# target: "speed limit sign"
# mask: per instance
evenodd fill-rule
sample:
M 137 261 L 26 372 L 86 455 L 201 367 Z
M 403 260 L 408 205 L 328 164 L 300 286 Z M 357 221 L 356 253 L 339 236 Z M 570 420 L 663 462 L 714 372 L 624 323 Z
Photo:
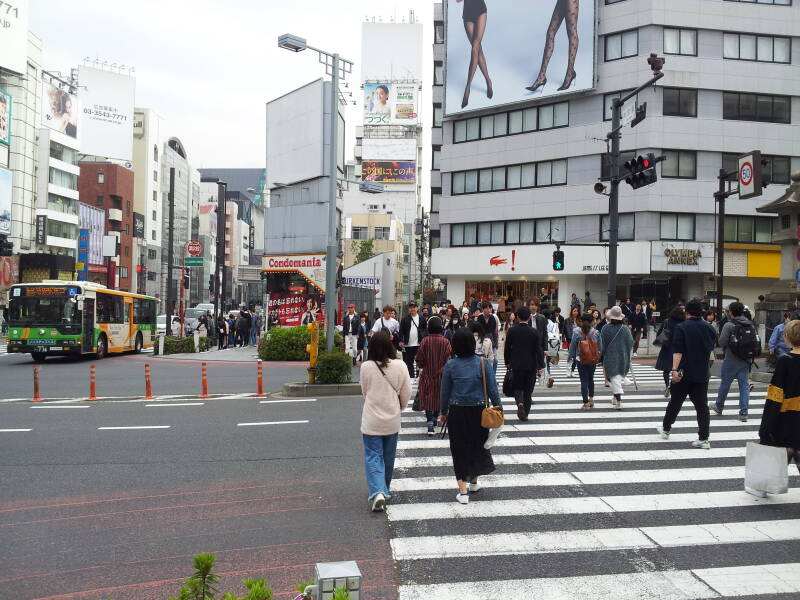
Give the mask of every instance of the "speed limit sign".
M 761 158 L 760 151 L 751 151 L 753 152 L 738 157 L 738 171 L 739 193 L 740 199 L 746 199 L 760 196 L 762 192 L 761 167 Z
M 186 243 L 186 250 L 189 255 L 194 257 L 201 256 L 203 252 L 203 247 L 201 242 L 192 240 Z

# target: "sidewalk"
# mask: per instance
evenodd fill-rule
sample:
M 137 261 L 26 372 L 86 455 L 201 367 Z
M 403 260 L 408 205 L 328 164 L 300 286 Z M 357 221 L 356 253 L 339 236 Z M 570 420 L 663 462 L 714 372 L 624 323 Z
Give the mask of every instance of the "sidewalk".
M 202 352 L 194 353 L 188 353 L 168 354 L 162 357 L 157 355 L 153 357 L 159 359 L 163 358 L 167 359 L 188 360 L 204 361 L 208 362 L 221 361 L 244 362 L 255 362 L 258 358 L 256 346 L 247 346 L 220 350 L 214 349 Z

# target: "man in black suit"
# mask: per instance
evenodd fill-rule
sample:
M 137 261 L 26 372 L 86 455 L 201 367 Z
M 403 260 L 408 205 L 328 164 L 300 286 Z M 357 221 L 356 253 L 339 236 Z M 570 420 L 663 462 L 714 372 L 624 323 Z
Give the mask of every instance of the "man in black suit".
M 504 358 L 507 368 L 512 369 L 512 382 L 518 417 L 521 421 L 527 421 L 532 402 L 532 395 L 537 374 L 541 376 L 544 370 L 544 352 L 539 331 L 531 327 L 530 322 L 531 314 L 529 308 L 522 306 L 517 311 L 517 324 L 509 329 L 506 338 L 504 354 Z

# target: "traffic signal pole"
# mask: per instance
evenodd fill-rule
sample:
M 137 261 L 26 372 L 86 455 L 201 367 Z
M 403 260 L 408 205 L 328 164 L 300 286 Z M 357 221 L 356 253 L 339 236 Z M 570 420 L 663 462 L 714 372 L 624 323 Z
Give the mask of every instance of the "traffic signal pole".
M 622 108 L 625 102 L 633 98 L 641 91 L 650 86 L 663 77 L 663 73 L 659 70 L 655 70 L 655 66 L 651 64 L 655 72 L 652 78 L 624 96 L 614 99 L 612 106 L 612 128 L 607 137 L 611 139 L 611 176 L 609 196 L 609 249 L 608 256 L 609 262 L 608 277 L 607 306 L 612 307 L 616 305 L 617 295 L 617 276 L 619 221 L 619 206 L 620 160 L 621 118 Z

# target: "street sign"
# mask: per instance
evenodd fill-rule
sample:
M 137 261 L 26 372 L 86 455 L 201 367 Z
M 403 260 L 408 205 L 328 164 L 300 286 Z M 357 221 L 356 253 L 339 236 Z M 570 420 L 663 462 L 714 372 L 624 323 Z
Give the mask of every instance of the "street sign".
M 188 256 L 184 258 L 185 263 L 185 267 L 202 267 L 204 264 L 204 260 L 202 256 Z
M 762 192 L 761 163 L 761 158 L 760 151 L 755 150 L 750 153 L 738 157 L 739 199 L 747 199 L 761 196 Z
M 636 102 L 630 102 L 622 108 L 621 117 L 621 124 L 624 126 L 628 125 L 632 121 L 636 114 Z
M 190 257 L 198 257 L 202 255 L 203 251 L 203 247 L 200 241 L 193 240 L 186 243 L 186 250 Z

